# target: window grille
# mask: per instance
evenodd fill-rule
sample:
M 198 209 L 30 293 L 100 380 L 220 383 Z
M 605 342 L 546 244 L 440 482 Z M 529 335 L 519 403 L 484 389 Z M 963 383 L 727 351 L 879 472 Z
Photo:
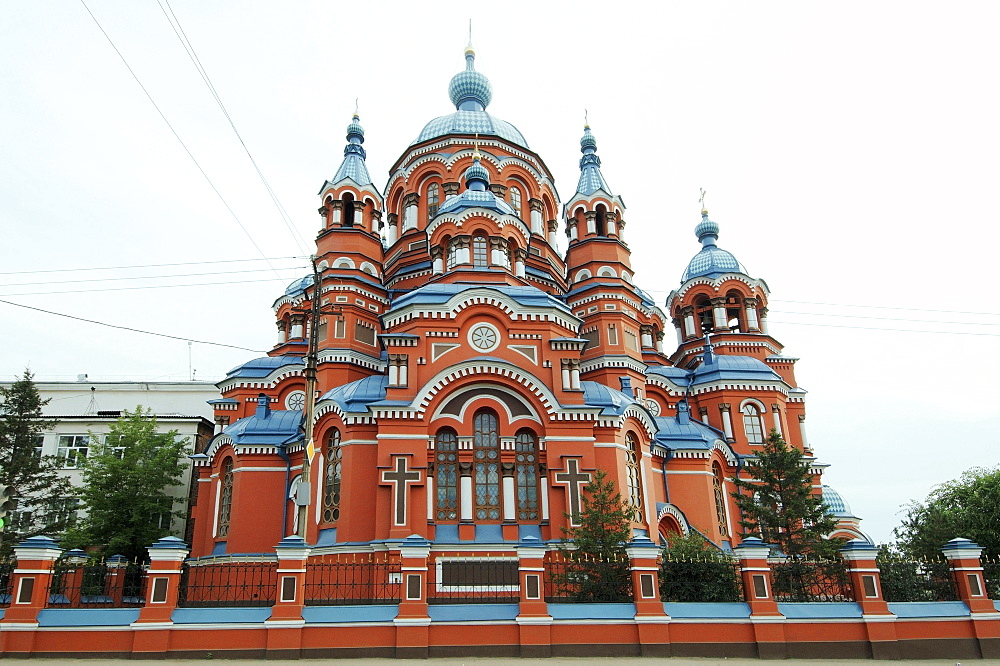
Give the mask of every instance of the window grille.
M 496 414 L 488 410 L 481 410 L 474 416 L 475 499 L 477 520 L 500 520 L 500 470 L 498 426 Z
M 229 532 L 234 478 L 233 469 L 233 458 L 227 458 L 223 464 L 222 476 L 220 481 L 221 487 L 218 514 L 218 536 L 223 537 L 227 536 Z
M 640 480 L 639 455 L 638 443 L 633 432 L 627 432 L 625 437 L 626 441 L 626 466 L 628 498 L 628 504 L 633 510 L 634 515 L 638 516 L 642 509 L 642 501 Z
M 516 217 L 521 218 L 522 212 L 522 199 L 520 190 L 516 187 L 512 187 L 510 190 L 510 202 Z
M 57 457 L 61 462 L 63 468 L 74 469 L 81 466 L 82 460 L 86 458 L 89 452 L 90 440 L 89 435 L 69 434 L 71 435 L 60 435 L 58 444 Z
M 763 444 L 763 430 L 760 412 L 757 406 L 751 403 L 747 403 L 742 409 L 744 426 L 745 433 L 750 444 Z
M 436 437 L 435 474 L 436 502 L 436 514 L 438 520 L 458 520 L 458 466 L 457 437 L 454 431 L 446 429 L 439 432 Z
M 716 516 L 720 535 L 724 537 L 729 536 L 728 523 L 726 516 L 726 498 L 724 488 L 722 471 L 718 463 L 713 463 L 713 486 L 716 510 Z
M 537 443 L 534 433 L 527 431 L 521 431 L 516 435 L 515 446 L 516 506 L 518 520 L 535 520 L 539 519 L 538 506 L 538 462 Z
M 342 458 L 341 435 L 339 429 L 333 428 L 327 437 L 323 502 L 323 521 L 329 523 L 336 522 L 340 517 Z
M 485 236 L 475 236 L 473 239 L 473 265 L 476 267 L 488 267 L 487 240 Z
M 439 184 L 433 183 L 428 186 L 427 193 L 427 199 L 428 221 L 436 215 L 439 208 L 440 194 Z

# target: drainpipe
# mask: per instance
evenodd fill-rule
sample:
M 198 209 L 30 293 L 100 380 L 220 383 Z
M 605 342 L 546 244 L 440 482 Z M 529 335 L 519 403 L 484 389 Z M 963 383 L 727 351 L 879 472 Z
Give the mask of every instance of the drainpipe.
M 287 534 L 287 520 L 288 516 L 287 505 L 289 501 L 291 461 L 286 451 L 287 446 L 287 442 L 283 442 L 277 448 L 278 455 L 284 460 L 286 465 L 285 482 L 285 488 L 283 501 L 282 524 L 282 529 L 281 534 L 283 539 Z

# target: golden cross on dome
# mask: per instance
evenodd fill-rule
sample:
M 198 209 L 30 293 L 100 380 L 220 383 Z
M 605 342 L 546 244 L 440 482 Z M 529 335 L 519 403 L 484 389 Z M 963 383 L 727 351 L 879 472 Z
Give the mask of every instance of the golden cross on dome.
M 585 111 L 585 127 L 589 128 L 588 112 L 586 108 Z
M 699 201 L 703 215 L 707 215 L 707 210 L 705 207 L 704 199 L 705 199 L 706 192 L 703 188 L 699 188 L 701 195 Z

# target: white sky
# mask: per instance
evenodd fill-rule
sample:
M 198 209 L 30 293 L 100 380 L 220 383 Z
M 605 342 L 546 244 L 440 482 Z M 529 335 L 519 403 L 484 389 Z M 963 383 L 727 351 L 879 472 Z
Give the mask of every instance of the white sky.
M 340 164 L 346 128 L 358 97 L 370 170 L 377 185 L 427 121 L 451 111 L 445 87 L 462 65 L 468 18 L 473 18 L 478 67 L 494 84 L 491 113 L 516 125 L 552 170 L 564 201 L 575 189 L 584 108 L 588 109 L 607 181 L 624 198 L 635 280 L 662 304 L 696 250 L 699 186 L 726 248 L 772 288 L 771 331 L 800 362 L 796 377 L 808 391 L 808 432 L 820 459 L 833 464 L 824 479 L 843 494 L 875 540 L 888 540 L 902 505 L 972 466 L 997 464 L 1000 307 L 991 285 L 995 276 L 1000 142 L 997 75 L 1000 4 L 990 2 L 688 3 L 201 2 L 174 0 L 171 4 L 249 149 L 302 236 L 311 241 L 319 225 L 317 190 Z M 156 2 L 87 0 L 87 4 L 236 215 L 282 276 L 278 279 L 207 184 L 79 1 L 4 3 L 0 29 L 0 299 L 125 326 L 266 351 L 276 339 L 270 304 L 304 268 L 303 255 Z M 0 377 L 11 380 L 29 365 L 39 379 L 183 379 L 188 377 L 188 343 L 109 329 L 0 303 Z M 254 353 L 195 344 L 192 359 L 199 380 L 218 378 Z M 237 262 L 108 271 L 66 269 L 225 261 Z M 216 273 L 142 280 L 110 278 Z

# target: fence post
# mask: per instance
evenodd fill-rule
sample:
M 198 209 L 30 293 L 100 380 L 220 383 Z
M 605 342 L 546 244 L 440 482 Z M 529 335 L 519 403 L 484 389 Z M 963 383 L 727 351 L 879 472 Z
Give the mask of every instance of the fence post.
M 429 632 L 430 618 L 428 614 L 427 588 L 428 574 L 428 557 L 430 550 L 430 542 L 418 535 L 411 535 L 402 541 L 390 544 L 390 551 L 397 552 L 400 559 L 402 580 L 401 597 L 398 613 L 394 621 L 396 628 L 396 658 L 428 658 Z
M 968 539 L 957 538 L 949 541 L 940 550 L 948 560 L 953 578 L 955 582 L 959 599 L 967 605 L 970 610 L 973 627 L 983 658 L 1000 658 L 1000 618 L 993 602 L 989 597 L 986 589 L 984 573 L 980 558 L 983 549 L 977 544 Z
M 873 660 L 897 660 L 901 658 L 895 624 L 896 616 L 890 612 L 884 597 L 880 571 L 876 561 L 878 549 L 868 541 L 856 539 L 846 543 L 839 551 L 845 561 L 856 601 L 860 605 Z
M 642 656 L 670 657 L 668 624 L 670 620 L 660 597 L 658 557 L 661 549 L 646 536 L 637 536 L 625 547 L 630 561 L 633 596 L 636 609 L 635 620 L 638 626 L 639 639 Z
M 267 630 L 266 658 L 298 658 L 301 649 L 302 631 L 305 624 L 302 613 L 304 607 L 306 567 L 310 549 L 303 538 L 297 535 L 290 535 L 283 538 L 275 547 L 278 562 L 277 569 L 277 593 L 271 616 L 265 623 Z
M 181 576 L 183 563 L 189 553 L 187 545 L 180 538 L 169 536 L 160 539 L 146 548 L 150 561 L 146 577 L 145 601 L 137 619 L 132 626 L 134 630 L 132 652 L 146 658 L 164 658 L 168 652 L 170 629 L 172 625 L 172 615 L 179 602 Z
M 745 598 L 750 607 L 759 659 L 787 659 L 787 648 L 785 640 L 783 618 L 774 599 L 770 577 L 771 570 L 768 560 L 770 549 L 762 540 L 756 537 L 743 538 L 741 545 L 735 548 L 734 552 L 740 562 Z
M 7 657 L 29 656 L 33 649 L 36 632 L 38 613 L 46 606 L 49 596 L 54 564 L 62 552 L 57 543 L 48 537 L 34 537 L 21 542 L 14 548 L 17 564 L 12 576 L 10 604 L 0 622 L 0 653 Z
M 519 629 L 520 657 L 525 658 L 546 658 L 551 656 L 551 630 L 552 618 L 549 614 L 544 594 L 544 559 L 546 552 L 545 544 L 533 536 L 525 536 L 516 548 L 519 561 L 519 613 L 516 619 Z

